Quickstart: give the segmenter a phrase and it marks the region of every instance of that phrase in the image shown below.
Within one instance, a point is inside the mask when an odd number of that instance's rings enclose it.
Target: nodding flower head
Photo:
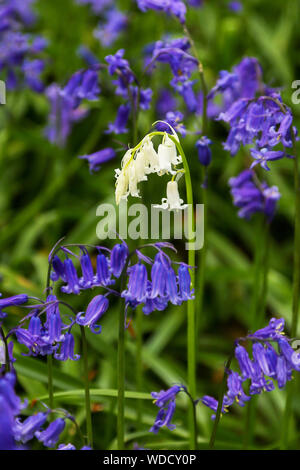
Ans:
[[[140,263],[134,265],[129,268],[129,278],[127,290],[120,295],[125,298],[127,302],[133,302],[135,301],[139,303],[143,302],[146,298],[147,292],[147,270],[144,264]]]
[[[19,294],[21,295],[17,295],[10,297],[6,298],[0,298],[0,319],[4,318],[8,315],[7,314],[6,312],[2,311],[2,309],[12,306],[16,306],[21,305],[27,302],[29,297],[25,294]],[[0,296],[1,297],[1,293]]]
[[[159,208],[179,211],[177,210],[182,210],[187,209],[188,205],[183,203],[184,201],[180,198],[177,181],[172,181],[167,182],[167,198],[163,198],[162,200],[162,204],[160,205],[156,205],[153,207],[158,208]]]
[[[42,427],[46,421],[48,416],[48,412],[40,412],[36,414],[28,417],[22,423],[19,417],[16,421],[15,437],[17,441],[22,441],[20,442],[25,443],[30,440],[34,437],[36,432],[39,432]]]
[[[55,352],[54,358],[58,360],[63,361],[69,360],[68,359],[76,361],[80,358],[80,356],[76,354],[74,354],[74,347],[75,345],[74,338],[72,334],[68,332],[67,334],[66,332],[64,339],[61,344],[60,349],[60,353],[56,352]]]
[[[94,285],[107,286],[113,284],[115,281],[111,278],[111,274],[109,270],[108,261],[105,255],[101,253],[100,252],[97,256],[96,267],[96,274],[94,280]]]
[[[166,391],[162,390],[159,392],[152,392],[151,396],[155,399],[154,403],[160,408],[157,415],[153,426],[151,427],[150,432],[157,433],[161,427],[165,426],[172,430],[176,428],[171,422],[176,406],[175,400],[178,393],[182,391],[186,391],[186,388],[182,385],[175,385]]]
[[[129,251],[127,245],[124,243],[120,244],[116,244],[113,248],[111,252],[110,263],[110,268],[114,276],[118,278],[121,274],[126,264],[129,255]]]
[[[89,304],[87,308],[86,313],[82,312],[77,315],[76,320],[77,323],[82,326],[87,326],[95,333],[101,333],[101,326],[96,324],[96,323],[108,309],[109,303],[108,298],[102,295],[96,295]]]
[[[240,370],[236,372],[230,369],[224,370],[228,374],[227,385],[228,391],[223,398],[223,402],[222,411],[227,411],[227,407],[232,405],[236,401],[240,406],[244,406],[245,402],[249,401],[253,395],[260,394],[263,392],[270,392],[274,390],[275,386],[274,382],[277,381],[278,387],[283,388],[292,378],[292,370],[300,371],[300,355],[290,346],[290,340],[283,335],[283,331],[284,323],[283,319],[278,319],[272,318],[267,326],[244,338],[240,338],[236,345],[235,354]],[[202,403],[217,412],[218,402],[214,398],[205,396],[201,399]],[[245,348],[239,344],[243,340],[251,341],[252,345],[252,360]],[[243,389],[243,382],[250,380],[248,387],[249,395],[246,395]],[[276,343],[276,347],[269,343]],[[214,419],[216,415],[211,416]]]
[[[42,431],[36,431],[35,435],[39,441],[43,443],[45,447],[53,448],[56,444],[61,434],[65,427],[65,420],[61,418],[59,418],[54,421],[50,423],[46,430]]]
[[[61,288],[62,292],[69,294],[71,293],[75,294],[79,294],[80,292],[80,287],[77,272],[74,265],[72,260],[70,258],[66,258],[64,262],[64,267],[67,285]]]
[[[116,188],[115,195],[117,205],[123,199],[127,199],[128,195],[135,197],[140,197],[138,187],[138,183],[147,180],[150,173],[155,173],[160,176],[167,174],[173,175],[173,180],[177,173],[184,173],[184,169],[178,169],[177,166],[183,163],[181,155],[177,155],[177,148],[174,140],[179,142],[178,136],[172,127],[162,120],[163,124],[167,125],[173,136],[164,131],[162,141],[158,146],[158,150],[156,153],[151,140],[155,135],[161,135],[161,132],[154,132],[145,136],[143,140],[133,149],[129,149],[126,153],[122,161],[121,169],[116,169]],[[177,182],[171,180],[167,187],[167,199],[163,201],[163,205],[158,207],[173,209],[183,209],[182,201],[179,196]]]

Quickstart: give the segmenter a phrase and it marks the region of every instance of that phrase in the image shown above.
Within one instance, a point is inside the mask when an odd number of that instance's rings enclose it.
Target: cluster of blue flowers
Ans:
[[[78,121],[86,116],[89,111],[85,108],[80,106],[83,99],[91,101],[98,99],[100,91],[98,80],[98,67],[97,65],[92,68],[78,71],[72,76],[64,88],[54,83],[47,88],[46,93],[49,100],[51,109],[50,112],[48,125],[46,129],[46,135],[50,142],[55,143],[61,146],[65,144],[67,138],[71,131],[73,123]]]
[[[229,407],[236,401],[242,408],[248,400],[249,401],[253,395],[261,394],[264,390],[268,392],[274,390],[275,386],[274,381],[281,390],[287,382],[291,380],[293,371],[300,372],[300,356],[298,352],[291,347],[291,340],[284,335],[284,319],[278,319],[272,318],[267,327],[260,329],[244,338],[236,342],[235,350],[234,354],[239,366],[239,371],[226,370],[227,376],[227,386],[228,390],[224,396],[222,406],[222,412],[227,412]],[[210,408],[216,413],[218,405],[218,401],[214,398],[209,396],[205,396],[201,398],[203,404]],[[252,360],[245,347],[239,343],[247,340],[252,344]],[[245,391],[243,385],[249,380],[248,390]],[[216,415],[211,416],[214,419]]]
[[[162,248],[174,248],[168,243],[160,243],[144,246],[153,248],[157,251],[154,260],[142,253],[142,248],[131,254],[124,241],[115,245],[112,250],[102,247],[95,247],[98,251],[95,270],[86,246],[80,245],[80,256],[76,255],[69,246],[55,247],[49,255],[50,277],[53,283],[46,301],[29,297],[24,294],[0,299],[0,332],[7,347],[1,346],[1,357],[5,357],[5,364],[0,371],[0,449],[16,449],[35,437],[46,447],[55,447],[65,427],[66,418],[74,420],[67,412],[53,421],[45,428],[48,416],[57,411],[48,409],[30,416],[23,411],[27,406],[27,402],[22,404],[14,389],[16,378],[14,370],[13,343],[10,339],[14,335],[19,343],[25,346],[29,351],[23,355],[38,356],[52,355],[55,359],[63,361],[79,359],[80,355],[74,354],[75,341],[71,329],[76,325],[90,328],[93,333],[98,334],[102,331],[98,322],[109,307],[109,294],[124,298],[126,307],[134,309],[138,305],[143,304],[143,312],[147,315],[155,310],[164,310],[170,302],[176,305],[193,298],[189,268],[185,263],[179,263],[177,275],[170,258]],[[58,282],[62,283],[61,292],[78,295],[83,290],[102,287],[105,292],[94,296],[84,312],[76,313],[72,307],[65,302],[61,302],[52,292],[54,285]],[[165,424],[169,426],[175,402],[171,396],[154,395],[160,410],[155,429]],[[29,310],[18,326],[14,328],[4,337],[2,323],[7,315],[7,307],[22,306]],[[124,289],[120,291],[111,289],[121,276],[128,279]],[[78,275],[72,257],[79,258],[82,275]],[[60,444],[57,450],[75,450],[74,446],[70,444]],[[62,317],[60,310],[61,304],[69,308],[71,313]],[[151,276],[148,280],[147,264],[151,267]],[[167,400],[171,400],[166,413],[161,410],[166,407]],[[132,263],[132,256],[137,256],[137,264]],[[65,254],[64,262],[57,254]],[[39,302],[32,305],[28,304],[30,300]],[[22,419],[22,412],[28,417]],[[177,392],[184,388],[179,386]],[[89,449],[83,446],[82,450]],[[28,321],[28,327],[24,326]]]
[[[90,256],[85,248],[81,247],[82,253],[80,257],[81,276],[79,276],[72,260],[68,255],[73,254],[68,248],[60,247],[67,257],[63,262],[56,254],[53,258],[52,264],[53,266],[52,279],[55,283],[60,279],[63,283],[62,292],[69,294],[78,294],[83,290],[99,287],[103,287],[107,292],[102,295],[97,295],[90,303],[85,313],[79,313],[75,319],[78,324],[90,327],[93,332],[100,333],[101,329],[97,322],[109,307],[108,295],[120,296],[125,299],[126,305],[133,309],[139,305],[143,305],[143,312],[147,315],[156,310],[165,310],[169,302],[175,305],[179,305],[183,302],[193,298],[189,268],[185,263],[179,263],[177,275],[173,267],[171,259],[161,248],[170,244],[159,243],[152,245],[157,251],[154,260],[144,255],[138,250],[130,254],[126,244],[123,242],[114,246],[112,251],[99,246],[96,261],[96,270],[94,270]],[[128,279],[127,285],[123,291],[119,292],[108,287],[115,284],[117,279],[124,273]],[[132,255],[137,255],[138,260],[137,264],[131,264]],[[151,266],[151,274],[149,279],[146,265]]]
[[[232,156],[236,155],[241,146],[250,145],[250,153],[253,159],[250,169],[258,165],[269,172],[268,162],[279,160],[285,157],[290,157],[286,149],[293,147],[293,138],[298,139],[296,129],[293,125],[293,117],[291,111],[282,101],[279,91],[265,85],[262,80],[262,69],[257,59],[247,57],[230,72],[221,71],[219,79],[208,95],[209,102],[214,103],[215,96],[221,96],[222,104],[211,107],[216,120],[223,121],[231,126],[228,136],[223,148],[230,152]],[[232,178],[229,182],[231,187],[235,205],[242,208],[239,212],[239,216],[249,218],[254,212],[264,212],[270,220],[273,216],[275,208],[274,202],[280,198],[277,188],[270,188],[264,183],[258,185],[253,182],[253,173],[244,170],[237,178]]]
[[[57,418],[46,425],[48,418],[53,412],[48,408],[44,411],[33,414],[28,416],[28,411],[26,412],[27,400],[23,404],[15,392],[16,377],[15,372],[8,372],[0,377],[0,450],[26,450],[25,444],[35,438],[42,443],[44,447],[51,448],[55,447],[61,435],[65,428],[66,419],[75,420],[67,412],[60,410],[64,417]],[[70,450],[64,448],[65,444],[59,445],[59,450]],[[83,447],[82,450],[90,450],[90,447]],[[26,413],[27,417],[21,417]]]
[[[166,426],[170,430],[174,430],[176,426],[171,423],[176,407],[176,397],[178,393],[183,392],[187,393],[186,387],[182,385],[175,385],[166,391],[162,390],[158,393],[153,391],[151,395],[154,399],[154,404],[160,408],[157,415],[153,426],[151,427],[150,432],[157,434],[161,427]]]
[[[7,89],[13,90],[21,86],[27,86],[39,93],[43,91],[44,86],[40,76],[44,68],[44,61],[39,56],[41,52],[45,49],[47,42],[44,38],[24,32],[23,29],[31,25],[35,20],[35,15],[32,9],[33,0],[3,0],[0,6],[0,71],[4,72],[4,76]]]
[[[260,394],[265,391],[269,392],[275,389],[275,381],[280,389],[284,388],[287,382],[292,380],[292,371],[300,372],[300,353],[293,349],[291,345],[291,340],[284,335],[284,319],[278,319],[272,318],[267,326],[244,338],[238,339],[235,344],[234,354],[239,367],[239,372],[229,369],[224,369],[227,376],[227,391],[223,398],[221,413],[228,413],[228,408],[236,402],[242,407],[255,395]],[[187,388],[183,385],[173,385],[170,389],[158,392],[153,392],[154,403],[159,407],[159,412],[150,431],[156,433],[164,426],[171,430],[175,429],[175,425],[171,423],[176,407],[176,397],[180,392],[184,392],[189,396]],[[218,407],[218,400],[205,394],[201,399],[194,401],[195,407],[199,401],[214,411],[211,419],[215,420]],[[239,343],[249,341],[252,346],[252,357],[251,359],[245,347]],[[246,384],[248,389],[243,390]]]
[[[234,203],[239,209],[238,215],[242,218],[250,219],[252,215],[259,212],[264,213],[270,222],[275,214],[277,202],[280,198],[280,194],[276,186],[269,187],[264,181],[261,185],[255,177],[253,170],[245,170],[235,178],[230,178],[229,183]]]

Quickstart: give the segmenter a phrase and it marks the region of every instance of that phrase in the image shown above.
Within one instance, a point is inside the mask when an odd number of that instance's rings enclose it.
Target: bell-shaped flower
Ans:
[[[54,421],[50,423],[46,430],[42,431],[36,431],[35,435],[39,441],[43,443],[45,447],[53,448],[56,444],[61,434],[65,427],[65,420],[61,418],[59,418]]]
[[[127,302],[135,301],[139,303],[145,301],[147,294],[147,268],[141,263],[139,263],[130,267],[129,279],[128,284],[127,290],[122,292],[121,296],[125,298]]]
[[[80,325],[89,327],[93,333],[99,334],[101,331],[101,326],[96,324],[96,323],[108,309],[109,303],[108,299],[103,295],[96,295],[89,304],[84,315],[84,312],[79,313],[76,318],[76,322]]]
[[[159,166],[158,171],[158,175],[162,175],[166,173],[174,174],[177,172],[172,169],[172,165],[177,165],[182,163],[182,157],[177,155],[177,151],[175,143],[169,137],[167,133],[163,141],[158,148],[158,162]]]
[[[152,299],[157,297],[158,295],[162,297],[165,295],[166,277],[167,271],[162,259],[163,255],[159,253],[155,256],[155,260],[151,270],[151,280],[152,278],[151,291],[149,297]]]
[[[80,287],[85,288],[83,289],[92,287],[94,278],[94,275],[92,263],[89,254],[86,252],[81,256],[80,261],[82,272],[82,276],[79,281],[79,283]]]
[[[96,265],[96,274],[93,281],[93,285],[96,286],[100,285],[101,286],[107,286],[113,284],[115,281],[111,279],[111,276],[108,265],[108,261],[105,255],[101,253],[100,252],[97,256]]]
[[[80,356],[76,354],[74,354],[74,344],[75,346],[74,338],[72,334],[68,332],[65,336],[64,341],[61,343],[60,352],[61,353],[55,352],[54,358],[58,360],[63,361],[69,360],[68,359],[76,361],[80,358]]]
[[[75,294],[79,294],[80,290],[79,281],[76,269],[71,259],[67,258],[64,262],[64,266],[67,285],[61,288],[62,292],[69,294],[71,293]]]
[[[178,274],[179,294],[180,298],[184,301],[193,299],[194,297],[193,292],[194,294],[194,290],[191,290],[191,277],[189,271],[188,265],[181,263],[178,269]]]
[[[110,268],[112,272],[115,277],[119,278],[126,264],[129,253],[128,246],[124,243],[120,244],[116,244],[113,248],[111,252],[110,261]]]
[[[162,200],[162,204],[160,205],[154,205],[155,208],[159,208],[171,210],[182,210],[187,209],[188,205],[182,203],[184,202],[180,197],[178,189],[178,183],[175,181],[169,181],[167,184],[167,198],[163,198]]]
[[[15,439],[24,443],[30,440],[34,437],[36,432],[40,431],[42,427],[45,423],[47,419],[48,413],[44,412],[40,412],[36,414],[28,417],[23,422],[17,417],[15,428]]]

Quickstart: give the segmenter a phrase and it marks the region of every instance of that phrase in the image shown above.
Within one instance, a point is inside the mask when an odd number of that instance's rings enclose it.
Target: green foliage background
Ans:
[[[45,97],[26,90],[8,93],[7,102],[0,110],[0,290],[5,295],[23,292],[40,297],[45,287],[48,253],[58,239],[66,235],[68,243],[96,243],[96,207],[103,202],[112,202],[114,197],[114,168],[119,167],[120,152],[117,161],[104,165],[99,173],[91,175],[85,162],[76,157],[109,145],[120,149],[120,144],[104,133],[108,121],[113,120],[120,101],[115,95],[107,75],[103,74],[101,81],[102,92],[99,102],[93,105],[88,118],[75,126],[66,148],[60,149],[48,143],[43,134],[49,108]],[[253,280],[253,250],[260,241],[255,219],[250,222],[238,219],[226,182],[250,162],[245,148],[233,160],[223,149],[221,143],[226,135],[226,128],[220,123],[211,123],[210,131],[213,142],[213,160],[209,176],[208,207],[207,263],[203,313],[199,320],[198,359],[198,396],[209,394],[217,396],[222,378],[223,366],[235,338],[247,333],[249,326]],[[240,15],[230,12],[223,0],[206,0],[204,8],[189,10],[188,23],[203,63],[209,87],[213,86],[220,70],[229,70],[245,56],[255,56],[262,64],[265,82],[282,88],[284,100],[291,108],[299,125],[300,107],[291,103],[292,81],[300,77],[300,42],[299,23],[300,5],[298,0],[249,0],[243,2],[244,10]],[[159,88],[167,84],[171,77],[168,68],[158,66],[152,78],[143,74],[142,50],[145,45],[159,39],[166,33],[182,35],[180,25],[173,19],[154,12],[143,14],[137,9],[134,1],[119,1],[121,9],[129,12],[129,27],[112,48],[102,49],[92,33],[98,21],[88,8],[79,6],[72,0],[44,0],[36,2],[40,19],[33,29],[49,39],[45,82],[65,84],[72,73],[85,65],[75,52],[80,44],[88,45],[100,58],[123,47],[143,86],[152,86],[155,104]],[[143,319],[144,336],[143,355],[144,376],[142,391],[145,395],[136,395],[135,370],[136,341],[135,336],[135,315],[127,336],[126,369],[126,389],[133,392],[126,401],[126,437],[128,448],[132,448],[134,441],[150,449],[183,449],[187,447],[186,400],[180,397],[174,422],[178,425],[175,431],[161,430],[157,437],[148,432],[158,409],[148,399],[151,391],[169,387],[173,382],[186,382],[186,314],[183,306],[152,314]],[[272,164],[272,171],[264,176],[270,184],[278,185],[282,194],[277,215],[272,226],[267,317],[284,317],[289,327],[291,317],[294,193],[291,160],[286,159]],[[113,304],[103,320],[103,330],[100,336],[88,334],[96,448],[109,449],[115,447],[116,399],[117,305]],[[278,448],[285,391],[276,391],[260,395],[257,401],[255,448]],[[55,362],[55,385],[58,405],[69,408],[81,424],[84,420],[84,412],[81,365],[75,362],[60,363]],[[47,397],[47,368],[43,360],[20,356],[23,349],[16,344],[16,366],[23,394],[33,400]],[[246,418],[246,409],[234,406],[228,415],[222,418],[218,432],[216,448],[242,449]],[[189,136],[182,141],[192,169],[196,202],[200,202],[200,169],[194,147],[195,137]],[[206,448],[212,426],[209,410],[199,404],[198,411],[200,447]],[[300,402],[297,393],[292,407],[295,415],[289,444],[290,448],[300,448],[299,433]],[[156,204],[160,199],[161,185],[155,176],[144,187],[144,199]],[[157,118],[154,104],[150,110],[142,113],[139,123],[139,137],[147,133]],[[93,293],[89,292],[69,300],[79,312],[84,310]],[[7,328],[14,325],[22,318],[22,310],[16,309],[9,317]],[[63,442],[78,442],[73,427],[68,425]],[[185,120],[190,131],[200,129],[194,115]],[[137,423],[138,407],[142,405],[142,421]],[[179,243],[179,259],[187,255]],[[117,140],[130,143],[121,135]],[[81,347],[78,337],[77,350]]]

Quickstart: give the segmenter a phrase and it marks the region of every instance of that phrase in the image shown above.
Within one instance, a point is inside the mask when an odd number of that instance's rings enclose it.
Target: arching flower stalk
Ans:
[[[121,168],[116,170],[116,203],[119,204],[122,199],[126,199],[130,195],[134,197],[139,197],[138,183],[147,180],[149,174],[155,173],[159,176],[166,174],[170,174],[172,178],[167,187],[167,197],[162,203],[163,209],[176,210],[181,210],[186,207],[183,203],[179,196],[177,182],[174,178],[179,173],[184,173],[185,179],[187,203],[190,209],[188,212],[188,238],[191,239],[194,228],[193,197],[192,184],[188,162],[175,130],[171,128],[172,134],[159,131],[152,132],[145,136],[137,146],[127,151],[122,161]],[[189,392],[192,396],[196,396],[196,319],[194,302],[190,298],[187,305],[187,359]],[[190,445],[191,449],[195,449],[196,445],[196,435],[195,422],[192,408],[189,416],[190,432]],[[195,250],[189,250],[188,255],[188,265],[195,268]],[[152,139],[157,136],[161,136],[162,140],[156,151],[153,144]],[[192,269],[191,278],[191,286],[194,287],[195,281],[195,275]]]

